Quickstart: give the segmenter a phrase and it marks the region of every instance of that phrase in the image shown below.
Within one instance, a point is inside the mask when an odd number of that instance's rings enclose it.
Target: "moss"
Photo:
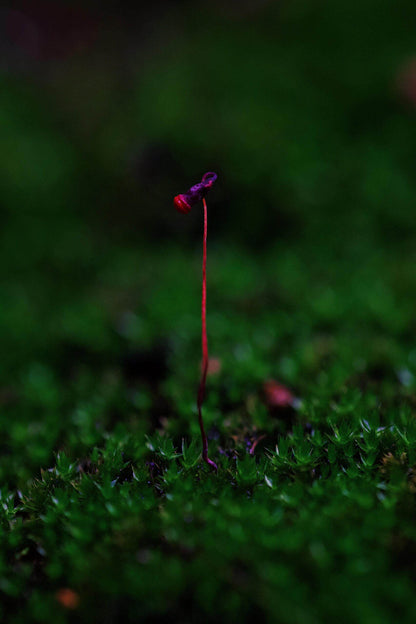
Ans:
[[[414,341],[415,246],[414,123],[411,103],[392,88],[395,73],[412,50],[414,2],[385,2],[376,21],[374,1],[361,2],[357,9],[339,0],[327,11],[303,1],[269,6],[242,21],[210,10],[203,20],[187,7],[170,12],[185,28],[165,45],[176,54],[156,55],[131,79],[139,85],[121,98],[109,86],[106,128],[98,128],[89,145],[67,138],[78,124],[56,123],[40,90],[5,79],[0,115],[7,123],[7,153],[1,148],[6,171],[0,258],[2,282],[0,384],[0,620],[14,624],[87,622],[245,622],[257,620],[293,624],[415,622],[416,356]],[[216,357],[216,371],[208,376],[204,413],[211,456],[220,466],[216,476],[201,462],[196,397],[200,368],[200,214],[190,215],[182,229],[172,205],[173,195],[211,166],[220,173],[209,206],[207,325],[210,355]],[[287,405],[270,405],[264,383],[272,379],[291,390]],[[141,159],[137,177],[119,170],[136,149]]]

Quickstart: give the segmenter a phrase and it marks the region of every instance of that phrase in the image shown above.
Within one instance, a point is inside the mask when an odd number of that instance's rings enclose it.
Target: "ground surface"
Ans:
[[[324,14],[299,2],[283,11],[241,21],[231,15],[214,18],[188,14],[187,38],[167,38],[167,50],[142,67],[136,89],[113,101],[108,87],[106,122],[84,129],[64,116],[50,114],[60,97],[21,80],[8,77],[0,101],[7,146],[1,153],[4,214],[0,250],[2,280],[0,386],[0,620],[14,624],[84,622],[247,622],[252,620],[290,624],[415,622],[416,548],[416,357],[415,326],[416,258],[414,104],[404,65],[413,51],[412,3],[384,4],[373,29],[375,3],[365,2],[340,19],[341,2]],[[217,369],[209,377],[204,414],[217,475],[201,463],[196,406],[200,361],[200,297],[202,210],[184,218],[173,210],[172,196],[215,167],[219,181],[209,198],[208,321],[209,348]],[[264,384],[270,379],[286,386],[295,398],[290,405],[275,405]]]

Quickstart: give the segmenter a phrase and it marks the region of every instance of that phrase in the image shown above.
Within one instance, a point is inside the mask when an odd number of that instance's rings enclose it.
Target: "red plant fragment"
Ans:
[[[295,397],[290,390],[283,385],[272,379],[271,379],[264,382],[263,387],[264,394],[266,402],[269,407],[275,407],[279,408],[292,407],[295,401]]]
[[[416,56],[406,61],[398,70],[396,80],[396,86],[400,96],[409,104],[414,108],[416,105]]]
[[[209,357],[208,360],[207,376],[215,375],[219,373],[221,371],[222,365],[221,359],[216,357]],[[202,371],[204,367],[204,363],[202,360],[201,365],[201,371]]]
[[[78,606],[80,601],[79,596],[76,592],[69,588],[60,588],[56,593],[56,598],[59,603],[64,607],[68,609],[76,609]]]

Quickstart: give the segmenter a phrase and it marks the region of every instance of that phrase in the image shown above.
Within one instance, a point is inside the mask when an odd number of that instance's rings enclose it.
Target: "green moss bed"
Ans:
[[[401,293],[415,287],[413,266],[369,258],[366,266],[339,255],[328,274],[323,273],[325,254],[307,256],[306,242],[297,249],[281,246],[254,259],[245,252],[216,245],[210,255],[208,330],[211,354],[220,360],[221,370],[209,376],[205,414],[211,455],[219,465],[218,475],[202,464],[195,402],[200,360],[199,311],[200,253],[165,249],[161,252],[115,250],[75,299],[72,286],[53,303],[45,297],[29,306],[21,291],[10,285],[9,305],[14,309],[2,361],[11,367],[1,389],[1,490],[0,587],[4,622],[121,621],[249,621],[253,616],[269,622],[388,622],[397,617],[410,623],[414,616],[416,451],[415,392],[416,356],[407,336],[414,309]],[[294,408],[269,406],[263,384],[269,378],[285,384],[297,398]],[[25,282],[25,290],[53,287],[45,281]]]
[[[415,106],[402,69],[414,52],[415,2],[360,2],[357,6],[337,0],[324,9],[322,3],[270,3],[256,16],[236,19],[225,11],[177,9],[160,25],[164,49],[147,55],[122,95],[111,90],[120,78],[92,91],[89,107],[77,109],[77,67],[49,90],[9,73],[0,93],[2,206],[0,238],[0,621],[13,624],[152,623],[386,624],[415,622],[416,524],[416,259]],[[217,367],[208,377],[204,414],[211,457],[219,466],[217,475],[202,463],[196,403],[201,360],[200,324],[202,211],[195,208],[187,218],[174,212],[172,197],[199,180],[205,170],[216,170],[219,181],[209,195],[207,327],[210,353]],[[271,380],[285,386],[293,398],[288,405],[273,405],[264,383]]]

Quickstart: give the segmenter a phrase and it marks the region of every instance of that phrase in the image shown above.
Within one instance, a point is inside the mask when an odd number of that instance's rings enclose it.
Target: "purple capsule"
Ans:
[[[206,195],[208,191],[217,179],[217,174],[213,172],[206,172],[203,176],[200,182],[193,186],[185,193],[177,195],[174,199],[174,203],[177,210],[183,214],[187,214],[195,204],[202,200]]]

